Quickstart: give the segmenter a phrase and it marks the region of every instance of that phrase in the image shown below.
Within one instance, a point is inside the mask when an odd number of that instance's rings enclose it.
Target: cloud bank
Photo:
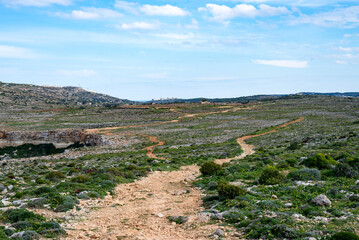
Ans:
[[[256,59],[258,60],[252,60],[254,63],[259,64],[273,66],[277,67],[294,68],[307,68],[308,66],[308,62],[306,61],[288,60],[262,60]]]

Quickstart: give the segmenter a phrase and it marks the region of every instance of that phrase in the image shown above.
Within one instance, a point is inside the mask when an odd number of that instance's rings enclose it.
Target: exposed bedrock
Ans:
[[[27,143],[38,144],[47,143],[51,143],[58,147],[65,147],[72,144],[77,143],[81,143],[90,146],[98,146],[105,145],[106,141],[104,137],[99,135],[89,134],[83,132],[79,130],[52,130],[48,131],[31,132],[21,131],[14,131],[12,132],[0,131],[0,147],[7,146],[16,146],[21,145]]]

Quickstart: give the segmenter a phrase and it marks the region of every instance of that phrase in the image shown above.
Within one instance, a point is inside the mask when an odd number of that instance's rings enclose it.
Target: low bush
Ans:
[[[311,181],[309,180],[317,181],[321,179],[321,174],[319,170],[318,169],[314,169],[304,168],[305,169],[300,169],[296,171],[290,172],[287,177],[288,178],[292,180],[299,181]]]
[[[335,234],[329,239],[332,240],[359,240],[359,236],[354,233],[350,232],[339,232]]]
[[[216,181],[212,181],[208,183],[207,188],[209,190],[213,190],[217,189],[218,183]]]
[[[271,232],[275,237],[278,237],[290,239],[296,239],[300,237],[301,235],[296,229],[288,227],[287,226],[282,224],[279,224],[272,227]]]
[[[42,178],[37,178],[36,181],[37,184],[45,184],[46,183],[44,179]]]
[[[2,230],[4,229],[0,229],[0,239],[4,240],[9,238],[7,236],[6,233]]]
[[[353,195],[349,197],[349,200],[353,202],[359,202],[359,195]]]
[[[33,227],[33,224],[29,223],[31,222],[25,221],[20,221],[18,222],[17,222],[11,225],[11,227],[15,228],[17,230],[25,230],[30,228]]]
[[[18,209],[10,209],[6,211],[3,213],[3,217],[6,219],[4,220],[13,223],[15,223],[21,221],[25,221],[38,220],[42,221],[46,219],[40,215],[34,213],[22,208]]]
[[[40,187],[34,190],[34,194],[38,196],[39,195],[41,195],[45,193],[49,193],[56,192],[56,189],[54,188],[49,187],[45,186],[41,187]]]
[[[348,164],[343,163],[339,163],[339,164],[335,166],[334,171],[334,175],[338,177],[355,178],[357,175],[358,177],[358,172],[351,166]]]
[[[45,176],[45,178],[49,180],[54,181],[65,178],[65,176],[62,172],[58,171],[52,171],[48,172]]]
[[[238,186],[232,185],[227,182],[222,180],[223,181],[219,181],[217,188],[218,194],[223,197],[232,199],[238,196],[245,195],[247,191]]]
[[[55,212],[67,212],[69,210],[73,209],[76,203],[76,201],[73,197],[67,196],[68,197],[64,197],[63,201],[56,207]]]
[[[274,185],[279,183],[284,179],[284,175],[280,173],[278,169],[276,167],[268,165],[263,171],[258,180],[259,183],[265,185]]]
[[[294,159],[288,159],[286,160],[288,164],[292,167],[296,166],[298,162],[298,160]]]
[[[200,170],[203,175],[208,176],[217,174],[223,171],[223,170],[222,166],[213,162],[210,161],[205,163],[201,166]]]
[[[314,156],[304,160],[303,163],[306,166],[310,168],[327,169],[328,169],[337,164],[337,162],[333,159],[330,156],[319,153]]]
[[[91,181],[91,178],[89,176],[83,175],[78,175],[72,178],[71,179],[72,182],[81,183],[85,183]]]
[[[298,142],[292,142],[288,148],[286,149],[291,150],[297,150],[301,148],[301,144]]]

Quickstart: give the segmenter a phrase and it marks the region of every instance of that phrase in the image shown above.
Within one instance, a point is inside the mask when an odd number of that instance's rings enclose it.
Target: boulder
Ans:
[[[14,234],[9,237],[11,239],[24,239],[35,240],[40,239],[40,237],[36,232],[28,230],[29,231],[22,231]]]
[[[328,197],[322,194],[320,195],[315,198],[311,200],[311,203],[313,203],[317,205],[318,206],[325,206],[329,207],[331,206],[331,202],[328,198]]]
[[[225,232],[221,229],[217,229],[213,235],[215,235],[219,237],[221,237],[225,235]]]

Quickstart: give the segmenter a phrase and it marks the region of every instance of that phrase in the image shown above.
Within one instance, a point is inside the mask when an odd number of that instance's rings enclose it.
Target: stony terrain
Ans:
[[[214,238],[231,239],[328,239],[336,233],[344,231],[353,234],[359,229],[358,190],[358,130],[359,100],[355,98],[316,97],[291,99],[245,105],[237,104],[174,104],[115,107],[91,107],[72,109],[64,111],[16,111],[2,124],[3,130],[42,131],[53,129],[85,129],[88,134],[100,135],[106,139],[106,145],[67,150],[63,153],[39,157],[16,159],[6,158],[1,161],[0,185],[1,195],[0,211],[2,212],[0,234],[8,236],[30,235],[44,238],[87,239],[206,239]]]

